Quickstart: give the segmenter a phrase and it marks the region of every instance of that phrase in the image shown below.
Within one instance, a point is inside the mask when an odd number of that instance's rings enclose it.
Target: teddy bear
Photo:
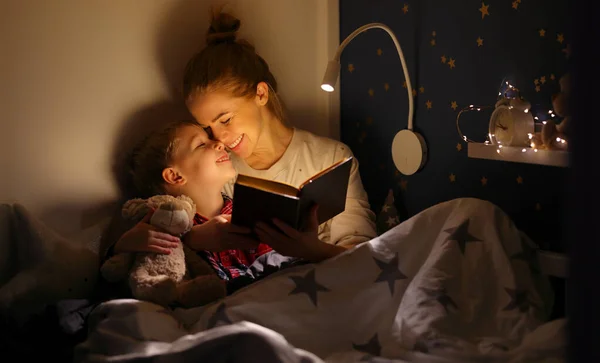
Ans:
[[[552,96],[552,103],[555,114],[563,118],[559,125],[552,121],[549,121],[544,124],[540,133],[538,133],[533,137],[532,142],[536,147],[551,150],[564,150],[568,149],[569,145],[567,141],[571,132],[570,128],[571,118],[569,107],[570,97],[570,75],[567,73],[559,79],[560,92]]]
[[[108,282],[118,282],[128,277],[129,288],[133,297],[137,299],[156,303],[163,306],[180,305],[187,308],[204,305],[226,296],[225,282],[219,278],[209,264],[188,247],[181,242],[178,247],[171,250],[171,254],[149,253],[123,253],[117,254],[108,259],[101,267],[101,274]],[[196,208],[194,202],[188,197],[184,195],[176,197],[168,195],[159,195],[144,199],[138,198],[129,200],[122,206],[122,217],[139,222],[150,210],[154,210],[148,223],[180,238],[192,228]]]

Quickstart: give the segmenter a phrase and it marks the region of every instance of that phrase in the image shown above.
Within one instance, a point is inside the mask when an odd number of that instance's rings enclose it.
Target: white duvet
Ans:
[[[90,315],[90,335],[75,351],[76,361],[95,362],[292,362],[465,362],[469,361],[538,362],[563,362],[566,345],[564,320],[547,321],[553,298],[548,281],[540,274],[535,258],[535,246],[497,206],[479,199],[463,198],[439,204],[420,213],[377,238],[322,263],[297,266],[279,272],[238,291],[225,299],[200,308],[168,310],[150,303],[133,300],[112,300],[101,305]]]

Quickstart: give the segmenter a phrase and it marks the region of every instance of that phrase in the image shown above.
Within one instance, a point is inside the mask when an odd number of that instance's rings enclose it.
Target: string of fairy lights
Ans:
[[[472,104],[460,110],[456,118],[456,126],[458,134],[462,140],[468,143],[472,143],[490,145],[497,145],[496,152],[500,154],[503,146],[500,140],[494,140],[495,135],[491,133],[488,133],[484,142],[475,141],[466,136],[461,130],[459,121],[462,114],[466,112],[479,112],[488,109],[494,108],[494,106],[486,105],[484,106]],[[509,81],[503,80],[498,93],[498,99],[503,98],[509,99],[518,98],[520,93],[519,89],[512,85]],[[542,113],[550,117],[542,120],[541,121],[539,116],[533,116],[534,122],[534,131],[536,126],[544,125],[552,118],[556,117],[554,110],[550,109]],[[531,141],[530,145],[530,149],[537,153],[539,145],[536,145],[534,141],[534,134],[528,132],[528,137]],[[556,141],[563,144],[566,144],[567,140],[566,140],[557,136]],[[531,111],[528,107],[522,111],[527,114]],[[520,150],[524,153],[528,152],[528,148],[525,147]],[[513,109],[513,105],[509,105],[508,108]]]

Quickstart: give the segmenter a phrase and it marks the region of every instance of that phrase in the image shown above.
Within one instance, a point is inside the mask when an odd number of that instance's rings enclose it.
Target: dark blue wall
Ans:
[[[567,30],[567,1],[523,0],[519,2],[492,0],[484,2],[490,13],[482,18],[482,1],[419,0],[415,1],[373,0],[368,1],[340,0],[341,41],[360,25],[372,22],[382,22],[391,27],[399,40],[406,58],[413,88],[418,92],[415,98],[415,128],[426,138],[429,149],[429,159],[423,170],[412,176],[399,175],[394,166],[390,153],[393,137],[398,131],[407,127],[408,101],[401,64],[391,38],[382,30],[370,30],[358,36],[346,48],[341,59],[341,99],[342,141],[349,145],[360,162],[362,179],[374,210],[378,212],[389,189],[395,190],[397,208],[405,219],[437,203],[459,197],[477,197],[496,203],[510,215],[518,226],[544,247],[563,250],[561,239],[564,209],[565,185],[570,169],[555,167],[467,158],[467,144],[461,140],[456,130],[456,116],[460,109],[470,104],[494,105],[502,80],[507,78],[521,90],[521,95],[533,104],[535,113],[544,113],[551,107],[551,96],[558,91],[558,80],[568,69],[567,45],[570,39]],[[483,141],[487,132],[490,110],[477,114],[470,112],[461,117],[461,129],[470,138]],[[487,180],[486,186],[480,181],[484,176]],[[482,46],[477,43],[478,37],[483,39]],[[453,100],[459,108],[451,108]],[[451,58],[455,67],[448,65]]]

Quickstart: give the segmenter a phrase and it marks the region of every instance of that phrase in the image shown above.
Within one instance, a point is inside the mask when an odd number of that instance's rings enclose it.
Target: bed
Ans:
[[[224,299],[205,306],[191,309],[168,309],[151,303],[129,299],[109,300],[98,305],[89,313],[87,337],[74,348],[75,362],[302,362],[465,362],[470,361],[501,362],[565,362],[566,340],[566,318],[549,319],[555,295],[547,275],[566,277],[565,256],[540,251],[530,239],[520,231],[503,211],[489,202],[472,198],[460,198],[434,205],[375,238],[320,264],[305,264],[282,270],[238,291]]]

